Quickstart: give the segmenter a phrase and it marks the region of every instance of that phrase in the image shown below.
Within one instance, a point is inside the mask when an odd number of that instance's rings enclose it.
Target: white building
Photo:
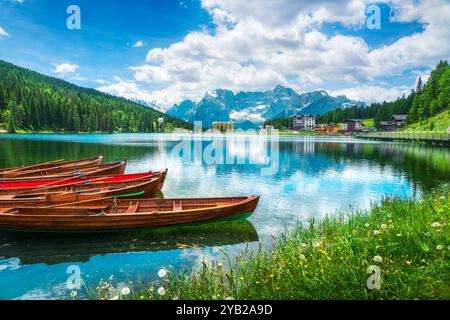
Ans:
[[[302,115],[300,116],[294,116],[293,119],[293,130],[296,131],[314,131],[316,124],[316,117],[313,115]]]
[[[259,126],[259,129],[258,133],[261,134],[272,134],[270,133],[274,132],[275,128],[273,125],[267,125],[263,126]]]

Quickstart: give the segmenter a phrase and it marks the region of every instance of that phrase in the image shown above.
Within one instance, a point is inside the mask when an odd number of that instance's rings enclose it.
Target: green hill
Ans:
[[[175,127],[191,129],[191,125],[181,120],[164,114],[156,110],[131,101],[126,99],[106,94],[93,89],[83,88],[62,80],[44,75],[0,60],[0,128],[9,132],[24,131],[56,131],[79,132],[145,132],[168,131]],[[164,118],[164,124],[162,128],[158,127],[157,122],[158,118]]]
[[[416,131],[447,131],[450,127],[450,110],[442,112],[437,115],[423,120],[413,124],[408,125],[404,130],[409,131],[413,130]]]

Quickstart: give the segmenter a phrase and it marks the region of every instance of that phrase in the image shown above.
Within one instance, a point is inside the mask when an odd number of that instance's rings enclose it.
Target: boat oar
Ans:
[[[99,201],[114,200],[120,198],[127,198],[135,196],[140,196],[144,194],[145,193],[144,191],[140,191],[132,194],[128,194],[118,195],[110,197],[104,197],[86,200],[76,202],[66,203],[50,206],[44,207],[49,209],[54,208],[58,208],[77,205],[82,204]]]
[[[86,200],[75,202],[61,204],[57,205],[43,207],[47,209],[57,208],[61,208],[69,206],[73,206],[77,205],[82,204],[99,201],[111,200],[114,198],[112,197],[100,197],[102,198],[98,198]]]

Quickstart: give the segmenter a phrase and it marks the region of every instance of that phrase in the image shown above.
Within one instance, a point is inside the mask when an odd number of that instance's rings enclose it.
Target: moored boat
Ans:
[[[41,193],[27,194],[20,194],[0,195],[0,207],[34,206],[35,207],[57,205],[95,200],[104,198],[117,197],[124,198],[153,197],[158,190],[161,177],[161,175],[152,175],[147,178],[130,180],[121,182],[111,182],[98,185],[94,184],[85,184],[77,185],[61,190],[52,190]]]
[[[126,182],[134,180],[138,180],[147,179],[155,177],[159,177],[159,184],[156,190],[160,191],[165,179],[167,173],[167,169],[164,171],[159,171],[143,173],[93,176],[87,176],[71,177],[63,179],[54,179],[25,181],[14,181],[0,182],[0,195],[6,195],[41,194],[49,192],[53,192],[61,190],[65,191],[70,187],[74,187],[80,185],[88,185],[98,187],[104,184],[113,183]]]
[[[0,169],[0,178],[15,177],[21,176],[25,173],[38,173],[58,167],[69,167],[71,168],[82,167],[86,165],[98,165],[102,164],[103,156],[97,156],[97,157],[75,160],[68,161],[60,160],[56,160],[44,163],[30,165],[26,166],[7,168]]]
[[[259,200],[259,196],[247,197],[198,198],[186,199],[149,199],[123,200],[101,200],[85,204],[58,206],[43,208],[30,207],[0,208],[0,229],[12,231],[45,232],[101,232],[151,228],[174,225],[194,224],[215,221],[243,219],[251,215],[256,208]]]
[[[0,183],[5,182],[18,182],[23,181],[27,182],[44,180],[57,179],[62,179],[74,177],[84,177],[104,175],[114,175],[123,174],[126,168],[127,160],[123,161],[98,165],[90,165],[86,167],[80,168],[61,168],[61,170],[56,173],[52,171],[52,174],[47,174],[47,172],[41,172],[36,175],[15,177],[13,178],[0,178]]]

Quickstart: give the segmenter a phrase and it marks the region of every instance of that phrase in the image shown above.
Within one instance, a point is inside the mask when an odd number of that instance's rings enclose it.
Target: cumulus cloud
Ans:
[[[79,67],[78,65],[67,63],[63,63],[61,64],[54,64],[54,67],[53,72],[54,72],[59,75],[62,76],[75,73]]]
[[[98,87],[97,90],[114,95],[123,97],[129,99],[136,99],[144,101],[152,101],[152,95],[147,91],[140,88],[136,83],[129,81],[124,81],[123,80],[109,85]]]
[[[1,26],[0,28],[0,38],[1,36],[6,37],[10,37],[10,34],[4,30]]]
[[[202,0],[202,6],[211,14],[215,29],[190,32],[185,38],[165,48],[155,48],[148,51],[145,64],[129,68],[135,73],[132,81],[115,80],[123,86],[134,84],[137,96],[146,96],[168,107],[186,98],[197,100],[207,91],[219,88],[234,90],[268,90],[279,84],[293,87],[300,91],[315,90],[318,86],[326,87],[328,83],[336,84],[351,97],[367,101],[374,101],[394,99],[411,88],[393,87],[379,83],[379,78],[400,75],[407,70],[433,67],[440,59],[450,59],[450,29],[448,19],[450,15],[450,3],[445,0],[382,0],[391,6],[395,13],[392,19],[401,22],[418,21],[424,25],[424,30],[401,38],[388,45],[371,50],[362,37],[346,35],[325,35],[319,27],[326,22],[338,22],[351,29],[364,28],[365,10],[368,2],[364,0],[336,0],[332,1],[280,0],[243,1],[237,0]],[[157,83],[159,90],[145,89],[153,88]]]

